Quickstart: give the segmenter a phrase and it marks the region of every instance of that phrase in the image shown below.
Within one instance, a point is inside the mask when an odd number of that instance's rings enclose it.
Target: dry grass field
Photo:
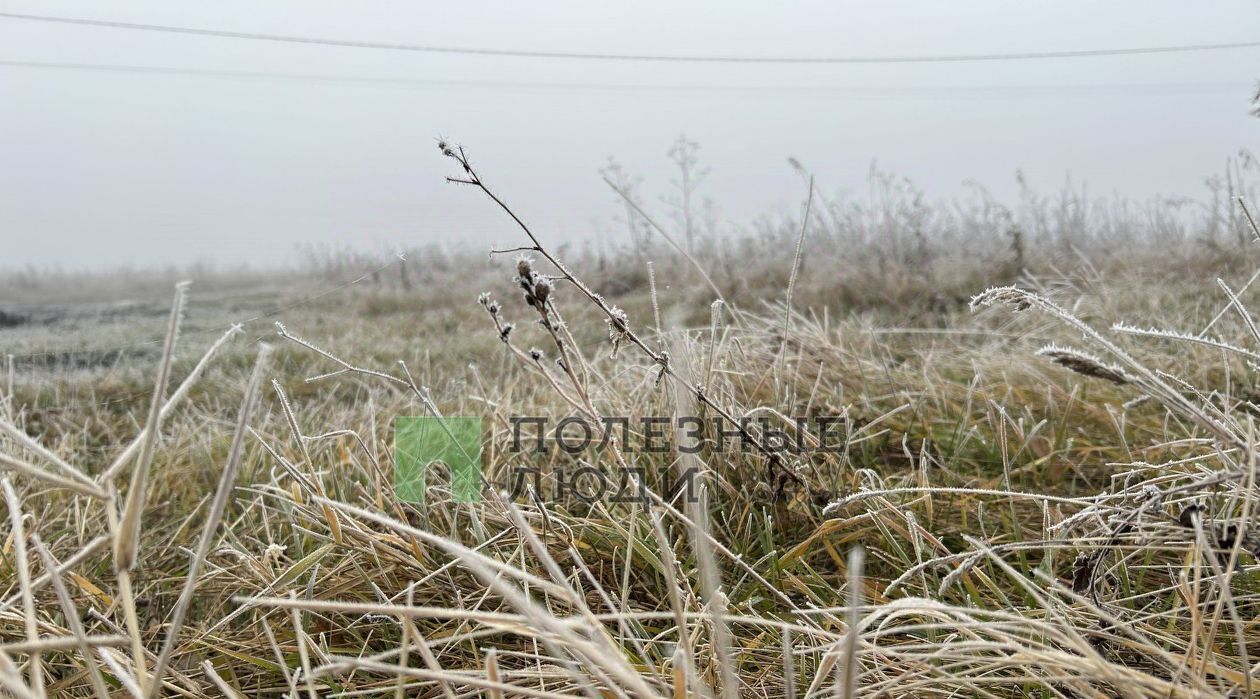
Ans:
[[[557,252],[543,231],[515,230],[514,252],[419,248],[402,260],[338,254],[294,269],[84,275],[12,272],[2,280],[0,450],[5,506],[0,613],[0,684],[10,696],[753,697],[1242,697],[1256,692],[1255,658],[1260,652],[1256,459],[1260,344],[1248,283],[1260,259],[1244,210],[1225,195],[1190,211],[1168,202],[1129,208],[1031,194],[1012,212],[982,196],[964,207],[931,207],[896,178],[873,174],[872,199],[855,202],[812,194],[798,217],[687,245],[670,224],[628,210],[643,234],[635,245]],[[698,452],[632,450],[628,444],[522,454],[511,452],[514,416],[572,417],[600,428],[607,417],[702,416],[711,426],[751,416],[747,450],[720,450],[708,431]],[[459,503],[436,472],[424,503],[400,502],[393,489],[395,416],[478,416],[485,427],[483,501]],[[642,473],[640,498],[580,498],[546,477],[577,466]],[[821,414],[838,418],[838,449],[777,449],[769,432]],[[483,182],[459,150],[447,148],[458,190],[528,219],[528,205]],[[522,464],[543,473],[538,490],[509,498],[499,490]],[[699,469],[694,501],[669,486],[688,467]]]

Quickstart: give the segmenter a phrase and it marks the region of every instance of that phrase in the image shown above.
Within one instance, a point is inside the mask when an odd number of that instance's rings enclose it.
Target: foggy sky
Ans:
[[[1260,121],[1247,115],[1260,71],[1260,49],[1174,54],[923,65],[684,65],[424,54],[202,37],[0,19],[0,60],[384,79],[396,83],[128,73],[0,66],[0,266],[90,267],[194,262],[275,264],[290,261],[299,242],[384,250],[448,237],[483,244],[520,242],[508,222],[475,192],[442,183],[452,164],[437,154],[435,136],[464,144],[486,178],[546,240],[567,240],[620,231],[612,218],[620,209],[596,172],[612,155],[644,179],[644,197],[663,219],[671,172],[664,153],[682,131],[699,142],[710,174],[700,193],[713,199],[723,226],[745,225],[757,215],[794,210],[805,193],[785,159],[794,155],[818,174],[820,188],[863,192],[870,162],[915,180],[934,199],[962,194],[965,180],[979,181],[1001,197],[1013,197],[1016,168],[1047,193],[1071,177],[1099,195],[1202,195],[1204,177],[1222,170],[1226,157],[1257,145]],[[4,0],[5,11],[356,40],[575,52],[761,55],[874,56],[1048,51],[1247,41],[1260,39],[1260,4],[1253,2],[794,2],[456,2],[287,0],[214,2]]]

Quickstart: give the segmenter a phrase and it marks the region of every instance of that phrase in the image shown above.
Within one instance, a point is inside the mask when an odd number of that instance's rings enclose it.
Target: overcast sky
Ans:
[[[665,152],[682,131],[699,142],[711,174],[704,187],[725,226],[740,225],[761,214],[794,210],[804,193],[785,157],[796,156],[816,172],[827,191],[863,190],[870,162],[916,180],[933,199],[960,195],[969,179],[1010,197],[1018,167],[1038,189],[1054,190],[1069,173],[1099,195],[1202,194],[1204,177],[1221,170],[1227,156],[1258,145],[1260,121],[1247,115],[1260,71],[1260,49],[1000,62],[875,65],[701,65],[448,55],[280,43],[0,19],[0,61],[126,66],[351,78],[339,81],[0,66],[0,265],[84,267],[197,262],[289,262],[300,242],[388,249],[446,237],[486,244],[516,241],[509,223],[473,192],[442,183],[450,167],[433,145],[439,135],[465,145],[485,176],[546,239],[574,239],[614,230],[615,200],[596,173],[611,155],[645,179],[643,192],[658,211],[671,174]],[[458,2],[286,0],[158,1],[0,0],[0,11],[339,39],[539,51],[787,56],[879,56],[1083,50],[1260,40],[1260,2],[835,2]]]

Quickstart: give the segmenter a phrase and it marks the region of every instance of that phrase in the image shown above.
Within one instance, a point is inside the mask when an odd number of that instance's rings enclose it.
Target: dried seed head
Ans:
[[[535,361],[541,361],[544,355],[542,351],[535,347],[529,350],[529,354],[531,358]]]
[[[505,343],[509,342],[509,337],[514,327],[513,323],[507,322],[500,327],[499,336],[500,340]]]
[[[628,316],[621,308],[613,307],[607,320],[609,327],[609,338],[612,345],[611,357],[615,358],[621,343],[628,335]]]
[[[491,316],[497,316],[501,308],[499,303],[497,300],[493,300],[489,292],[482,292],[478,298],[478,303],[484,307],[489,312]]]
[[[546,277],[539,277],[534,285],[533,294],[539,303],[545,303],[550,295],[552,288],[551,282]]]
[[[995,303],[1005,303],[1020,311],[1028,309],[1032,304],[1030,299],[1034,296],[1028,292],[1013,286],[993,287],[988,289],[972,298],[970,306],[973,311],[982,306],[989,306]]]
[[[1120,385],[1131,383],[1134,379],[1119,367],[1113,364],[1106,364],[1096,357],[1078,350],[1050,345],[1038,350],[1037,354],[1048,358],[1055,363],[1077,373],[1087,376],[1098,378]]]
[[[533,259],[525,255],[520,255],[516,261],[517,271],[518,277],[522,280],[529,280],[532,275],[532,267]]]
[[[611,330],[621,334],[627,333],[628,328],[628,316],[625,311],[617,307],[613,307],[608,322]]]

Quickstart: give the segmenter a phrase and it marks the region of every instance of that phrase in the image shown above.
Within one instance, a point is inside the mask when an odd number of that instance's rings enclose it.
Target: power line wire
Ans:
[[[933,96],[978,94],[1119,92],[1156,94],[1169,93],[1197,93],[1243,89],[1251,90],[1250,84],[1242,87],[1232,82],[1167,83],[1025,84],[973,86],[961,85],[943,85],[892,87],[874,86],[670,84],[563,82],[526,82],[424,79],[244,71],[132,65],[75,63],[14,60],[0,60],[0,67],[155,75],[166,75],[255,80],[276,80],[317,83],[428,87],[462,87],[508,89],[611,90],[715,91],[801,93],[837,93],[855,96],[889,97],[927,95]]]
[[[519,50],[346,40],[264,33],[244,32],[66,17],[0,12],[0,18],[36,21],[84,26],[175,33],[187,35],[341,47],[447,54],[552,59],[686,63],[765,64],[885,64],[974,62],[1180,53],[1260,47],[1260,41],[1179,45],[1106,49],[978,54],[883,56],[764,56],[628,54]]]

